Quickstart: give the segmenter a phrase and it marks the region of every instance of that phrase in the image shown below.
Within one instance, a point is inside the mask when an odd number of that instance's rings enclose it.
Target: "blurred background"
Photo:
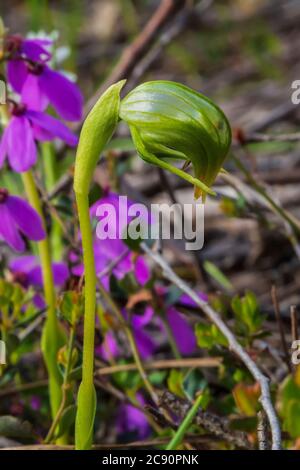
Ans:
[[[179,242],[168,242],[165,247],[187,270],[187,275],[197,272],[198,280],[209,290],[221,289],[240,293],[247,289],[254,290],[265,309],[270,311],[270,288],[275,283],[283,310],[287,312],[291,304],[299,302],[300,273],[298,260],[289,239],[290,233],[285,220],[269,210],[268,203],[249,184],[245,184],[245,169],[250,172],[253,178],[264,186],[281,207],[297,216],[299,212],[300,155],[298,141],[266,141],[266,136],[255,143],[255,132],[277,134],[296,132],[299,125],[300,107],[292,103],[292,83],[300,77],[299,57],[300,53],[300,3],[296,0],[279,1],[275,0],[205,0],[197,2],[178,2],[178,8],[167,20],[156,36],[150,50],[137,59],[130,71],[127,90],[143,80],[168,79],[182,82],[209,96],[221,106],[229,118],[234,133],[233,158],[227,158],[226,168],[230,173],[227,179],[220,177],[217,182],[219,197],[208,201],[205,213],[205,248],[196,254],[186,253]],[[124,50],[141,32],[161,2],[149,0],[131,0],[49,1],[45,0],[5,1],[1,1],[1,14],[10,32],[23,34],[43,32],[57,38],[56,61],[75,76],[87,102],[110,75]],[[161,202],[175,198],[179,202],[190,202],[193,190],[173,175],[167,175],[170,188],[166,191],[166,182],[156,169],[145,165],[140,159],[130,158],[130,150],[124,147],[118,152],[117,168],[121,189],[137,200]],[[97,175],[100,183],[106,185],[110,175],[105,162]],[[241,160],[245,168],[241,171],[233,159]],[[214,265],[226,276],[227,282],[214,270]]]
[[[212,98],[228,116],[233,132],[233,145],[225,165],[228,173],[219,176],[216,182],[217,198],[209,198],[205,207],[205,247],[199,252],[184,251],[184,241],[164,241],[162,249],[179,274],[189,281],[196,282],[200,289],[225,300],[249,290],[256,294],[262,312],[266,314],[268,330],[274,333],[269,342],[278,346],[279,334],[271,298],[271,288],[275,286],[290,345],[290,307],[300,303],[300,248],[299,244],[300,190],[300,162],[299,141],[300,106],[292,102],[293,82],[300,79],[300,2],[296,0],[228,0],[174,1],[175,6],[163,19],[154,13],[166,2],[151,0],[83,0],[64,1],[30,0],[24,1],[2,0],[0,13],[11,34],[47,34],[57,39],[55,58],[57,69],[61,67],[75,78],[84,95],[87,112],[105,85],[115,78],[127,77],[126,91],[146,80],[165,79],[181,82]],[[162,173],[136,157],[128,136],[128,128],[120,126],[118,138],[96,170],[95,179],[103,189],[109,186],[139,202],[189,203],[193,198],[193,189],[174,175]],[[74,153],[61,147],[55,155],[60,169],[55,185],[68,180],[62,192],[72,197],[69,166],[73,164]],[[149,42],[149,32],[155,21],[162,22]],[[55,203],[62,205],[64,201],[61,194]],[[100,196],[95,189],[92,198]]]

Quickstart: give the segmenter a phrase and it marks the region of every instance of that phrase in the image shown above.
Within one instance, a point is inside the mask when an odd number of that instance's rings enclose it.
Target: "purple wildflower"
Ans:
[[[30,406],[33,411],[39,411],[41,407],[42,403],[41,398],[37,395],[33,395],[31,398],[30,402]]]
[[[9,60],[7,72],[9,82],[15,91],[20,94],[24,103],[36,110],[41,111],[50,103],[61,117],[69,121],[75,121],[80,120],[82,116],[83,98],[78,86],[67,78],[61,73],[53,70],[44,63],[32,64],[28,64],[23,61],[17,60]]]
[[[118,410],[117,419],[117,430],[118,434],[128,434],[128,433],[136,435],[140,439],[144,439],[149,435],[150,431],[150,427],[147,419],[144,413],[139,409],[130,404],[122,404]],[[140,393],[136,393],[136,398],[140,405],[145,405],[145,401],[143,397]]]
[[[96,354],[101,357],[105,360],[109,362],[113,359],[119,357],[121,353],[118,344],[114,335],[112,331],[108,331],[105,335],[104,339],[101,345],[96,347],[95,350]]]
[[[77,143],[77,138],[66,126],[56,119],[41,112],[29,109],[24,105],[14,105],[12,112],[12,117],[8,125],[5,129],[0,144],[0,169],[2,166],[7,155],[11,167],[17,172],[25,172],[35,164],[37,157],[37,150],[35,140],[44,141],[49,141],[55,138],[59,138],[65,141],[69,145],[74,147]]]
[[[145,360],[152,356],[157,348],[157,345],[150,335],[146,328],[151,323],[154,312],[151,306],[147,306],[142,314],[134,314],[130,315],[130,320],[126,310],[122,308],[122,314],[130,323],[137,346],[142,359]],[[122,356],[122,351],[118,344],[115,336],[112,331],[108,331],[105,335],[102,344],[96,348],[96,353],[105,360],[109,361],[113,358],[115,359]]]
[[[176,306],[171,304],[166,306],[164,309],[166,313],[166,319],[169,325],[179,351],[183,356],[192,354],[195,352],[197,344],[194,330],[184,315],[178,310]],[[194,301],[185,294],[182,294],[176,302],[185,308],[197,307]],[[165,297],[167,290],[162,287],[157,287],[157,293],[160,297],[163,305],[164,305]],[[207,301],[207,296],[199,291],[198,294],[204,301]],[[163,323],[162,328],[164,329]]]
[[[40,217],[34,209],[25,201],[21,198],[16,196],[11,196],[6,189],[0,187],[0,218],[1,222],[0,227],[0,239],[5,240],[7,244],[15,250],[19,252],[25,250],[25,244],[20,232],[26,236],[31,240],[38,241],[45,238],[45,234]]]
[[[128,272],[133,272],[138,283],[143,286],[147,283],[150,278],[150,271],[148,266],[143,257],[130,252],[123,239],[115,238],[117,239],[109,238],[100,241],[96,236],[94,243],[94,251],[96,270],[98,275],[115,259],[121,257],[120,262],[113,268],[112,272],[117,279],[121,280]],[[124,201],[120,199],[120,195],[112,192],[107,192],[107,194],[91,206],[90,213],[92,218],[97,220],[97,209],[101,206],[111,205],[115,210],[116,216],[116,220],[112,220],[110,229],[118,233],[122,233],[132,218],[128,217],[129,221],[127,221],[127,207],[123,206]],[[76,275],[81,276],[83,272],[83,265],[81,264],[74,267],[72,271]],[[102,283],[107,290],[109,287],[109,276],[107,275],[101,278]],[[128,207],[134,203],[129,200],[127,200]],[[121,256],[128,249],[126,256]]]
[[[31,255],[27,256],[23,256],[12,260],[9,265],[10,270],[13,275],[14,281],[20,283],[25,288],[32,286],[36,288],[40,288],[43,286],[42,271],[38,259],[34,256]],[[54,279],[54,284],[58,287],[63,286],[69,276],[69,270],[65,263],[52,263],[52,268]],[[43,299],[39,294],[34,297],[34,304],[39,308],[44,308],[45,304]]]
[[[5,44],[5,47],[10,56],[11,59],[19,59],[17,60],[26,59],[36,62],[45,62],[51,58],[51,53],[47,50],[47,46],[50,46],[53,42],[49,39],[43,39],[39,38],[29,39],[25,39],[18,35],[12,35],[7,37]]]

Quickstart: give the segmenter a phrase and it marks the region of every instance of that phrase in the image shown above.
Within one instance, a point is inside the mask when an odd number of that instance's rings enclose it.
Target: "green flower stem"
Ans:
[[[76,418],[75,435],[75,446],[76,450],[87,450],[92,446],[93,430],[96,408],[96,394],[93,380],[94,362],[94,345],[95,323],[96,297],[96,275],[93,249],[92,230],[89,211],[89,201],[87,195],[76,193],[77,207],[81,231],[85,279],[85,303],[84,326],[82,373],[82,380],[79,389],[77,403],[78,401],[78,409]]]
[[[68,401],[68,393],[70,388],[69,379],[69,375],[71,370],[72,360],[72,354],[74,345],[75,335],[75,330],[73,325],[70,331],[70,335],[68,345],[68,351],[66,368],[65,369],[63,382],[62,387],[62,398],[60,406],[54,419],[47,435],[44,441],[45,445],[46,444],[50,443],[53,439],[56,429],[59,423]]]
[[[182,422],[173,437],[169,443],[166,448],[166,450],[176,450],[176,449],[181,443],[183,439],[186,432],[192,423],[197,413],[201,403],[202,397],[201,393],[196,399],[193,405],[190,409]]]
[[[49,392],[52,416],[55,417],[60,406],[62,395],[61,390],[62,378],[57,363],[57,352],[64,343],[64,337],[57,318],[55,305],[56,299],[53,275],[51,263],[51,258],[49,241],[46,235],[45,239],[37,243],[39,254],[42,272],[45,299],[47,306],[47,316],[44,327],[42,337],[42,350],[47,368],[49,377]],[[22,173],[22,178],[26,193],[30,203],[35,210],[39,213],[45,229],[45,223],[39,196],[32,173],[29,171]]]
[[[96,408],[96,394],[93,380],[94,358],[94,341],[96,298],[96,275],[93,248],[93,240],[89,209],[89,189],[95,167],[103,150],[115,131],[119,118],[120,92],[125,82],[125,80],[111,86],[100,98],[87,117],[83,125],[77,150],[74,177],[74,190],[76,198],[82,241],[85,283],[85,302],[84,325],[82,380],[79,388],[77,402],[78,403],[75,428],[75,449],[80,450],[86,450],[91,448],[93,436],[93,430]]]
[[[94,340],[95,320],[96,298],[96,275],[93,249],[92,230],[89,212],[89,204],[88,197],[80,194],[76,194],[76,198],[80,225],[82,238],[83,258],[85,270],[85,319],[83,345],[82,382],[93,382],[94,356]]]

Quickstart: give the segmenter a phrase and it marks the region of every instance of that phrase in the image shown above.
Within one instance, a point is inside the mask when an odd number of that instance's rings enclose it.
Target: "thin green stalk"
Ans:
[[[82,379],[78,392],[76,421],[75,426],[75,446],[77,450],[86,450],[91,448],[93,437],[93,431],[96,408],[96,394],[93,380],[94,356],[94,340],[96,297],[96,275],[93,248],[93,240],[89,209],[89,189],[95,167],[103,149],[112,136],[116,128],[119,118],[120,92],[125,82],[121,81],[108,89],[100,98],[85,120],[81,132],[76,157],[74,177],[74,184],[82,241],[85,283],[85,302],[83,352]]]
[[[45,299],[47,306],[47,315],[42,335],[42,350],[49,377],[49,393],[52,416],[55,417],[60,405],[62,396],[61,391],[62,378],[57,363],[57,352],[64,343],[64,336],[62,331],[59,326],[58,320],[56,316],[56,309],[55,304],[56,300],[49,242],[47,235],[44,240],[37,242],[42,272]],[[22,178],[26,193],[30,203],[34,209],[38,212],[42,219],[45,228],[45,223],[39,196],[32,173],[28,171],[22,174]]]
[[[50,443],[53,439],[56,429],[59,423],[66,406],[68,399],[68,392],[70,387],[69,380],[69,376],[71,368],[72,362],[72,354],[74,345],[75,335],[75,330],[73,326],[70,331],[70,335],[68,345],[68,351],[67,360],[62,387],[62,398],[60,406],[54,419],[47,435],[44,441],[45,444]]]
[[[188,412],[186,416],[180,425],[173,437],[169,443],[166,448],[166,450],[176,450],[176,448],[180,445],[184,438],[184,436],[188,429],[192,423],[197,413],[201,403],[202,397],[201,393],[196,399],[193,405]]]
[[[75,439],[76,449],[80,450],[89,449],[92,443],[93,426],[96,408],[96,394],[93,381],[94,359],[95,312],[96,308],[96,274],[93,247],[92,229],[89,212],[89,203],[88,196],[76,193],[76,197],[79,220],[81,230],[83,257],[85,271],[85,307],[84,326],[83,349],[82,372],[82,381],[79,388],[78,397],[78,410],[76,422],[76,428]]]

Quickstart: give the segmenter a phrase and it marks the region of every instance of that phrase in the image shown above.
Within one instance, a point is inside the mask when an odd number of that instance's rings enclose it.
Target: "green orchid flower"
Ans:
[[[221,169],[230,147],[231,141],[231,130],[227,119],[223,112],[213,102],[203,95],[179,83],[168,81],[153,81],[142,84],[129,93],[121,102],[120,111],[120,118],[126,122],[129,126],[133,140],[140,157],[147,162],[168,170],[189,181],[195,186],[195,197],[205,197],[206,193],[212,194],[213,192],[210,188]],[[184,160],[186,165],[191,162],[194,172],[194,177],[175,166],[176,160]]]

